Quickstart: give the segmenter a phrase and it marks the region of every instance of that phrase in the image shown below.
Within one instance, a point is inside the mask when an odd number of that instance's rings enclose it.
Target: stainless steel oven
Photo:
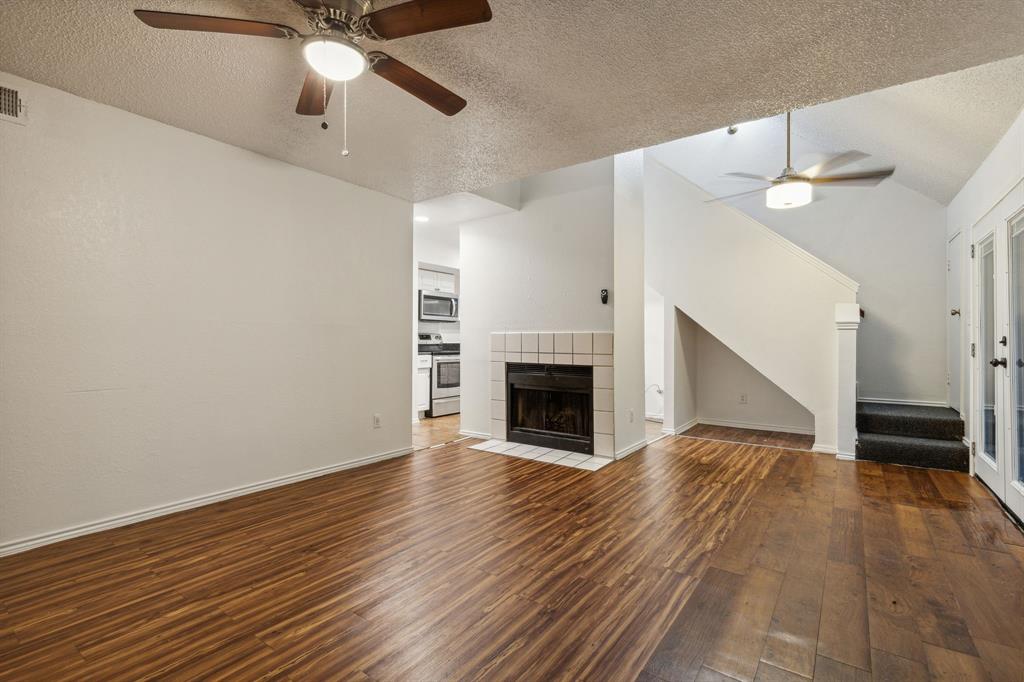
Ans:
[[[430,417],[436,417],[460,412],[460,385],[461,381],[460,358],[459,353],[435,353],[432,357]]]
[[[459,318],[459,300],[457,294],[437,291],[419,290],[419,320],[429,321],[457,322]]]

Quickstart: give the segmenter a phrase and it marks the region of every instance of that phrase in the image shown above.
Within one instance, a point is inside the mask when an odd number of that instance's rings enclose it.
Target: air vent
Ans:
[[[6,121],[22,125],[25,125],[27,118],[25,108],[21,99],[18,91],[7,87],[0,86],[0,120]]]
[[[549,364],[516,363],[507,363],[507,370],[509,374],[537,374],[557,376],[592,376],[592,367],[588,366],[557,365]]]

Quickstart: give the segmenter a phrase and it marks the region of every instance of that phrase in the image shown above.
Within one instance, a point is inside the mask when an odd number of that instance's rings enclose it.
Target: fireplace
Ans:
[[[594,453],[593,395],[593,368],[589,366],[519,363],[506,363],[507,441],[590,454]]]

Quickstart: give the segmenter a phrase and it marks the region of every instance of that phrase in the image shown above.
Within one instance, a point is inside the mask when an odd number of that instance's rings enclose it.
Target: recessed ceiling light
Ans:
[[[429,222],[430,218],[428,216],[420,215],[416,215],[418,216],[414,216],[414,221],[420,223],[425,223]]]
[[[357,77],[368,69],[368,62],[365,52],[357,45],[346,38],[332,34],[311,35],[303,41],[303,55],[308,64],[318,73],[333,81],[346,81]]]

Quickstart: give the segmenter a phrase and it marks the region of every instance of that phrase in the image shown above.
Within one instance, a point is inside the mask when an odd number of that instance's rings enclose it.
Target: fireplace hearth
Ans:
[[[506,363],[507,441],[590,454],[594,454],[593,391],[593,368],[589,366],[523,363]]]

